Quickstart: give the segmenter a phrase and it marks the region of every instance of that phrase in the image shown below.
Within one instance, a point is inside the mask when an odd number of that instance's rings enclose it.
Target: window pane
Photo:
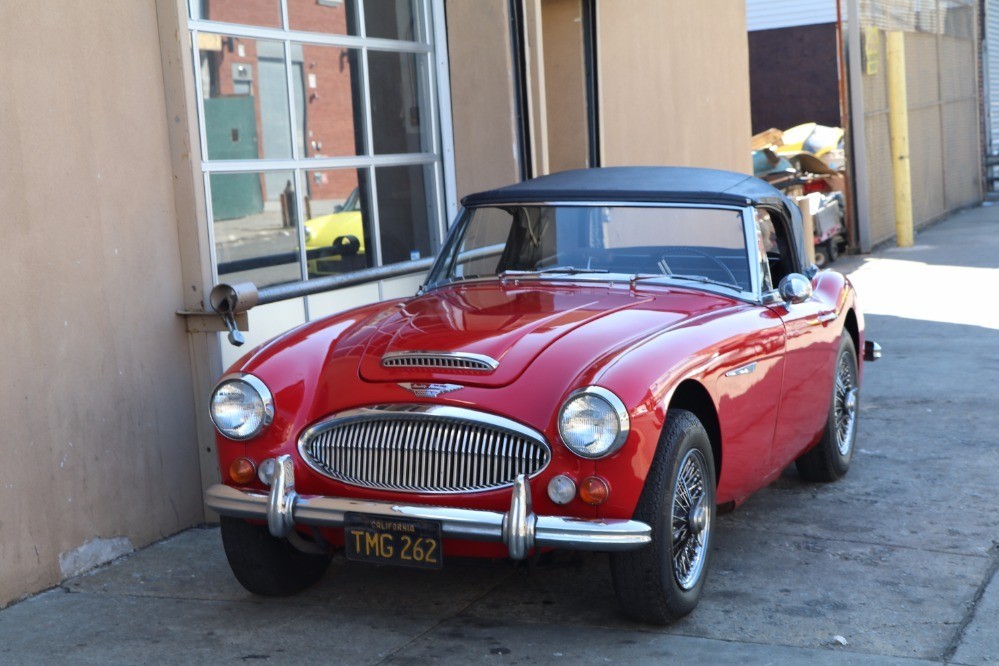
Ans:
[[[301,280],[301,274],[297,227],[298,220],[292,171],[272,172],[212,174],[210,178],[210,188],[215,246],[219,278],[226,281],[251,281],[260,286]]]
[[[365,0],[365,28],[367,37],[372,37],[411,41],[425,41],[425,32],[422,28],[418,6],[420,0]]]
[[[207,20],[249,25],[281,28],[280,0],[198,0],[192,3],[193,18]]]
[[[296,135],[303,138],[302,155],[310,157],[335,156],[352,156],[364,153],[363,111],[359,70],[360,52],[355,49],[309,45],[294,45],[293,50],[293,72],[296,94]]]
[[[383,265],[432,256],[435,244],[435,235],[431,230],[433,192],[433,181],[431,167],[422,166],[383,167],[375,169],[378,195],[379,231]]]
[[[358,270],[373,266],[373,247],[369,239],[370,199],[364,170],[336,169],[306,172],[308,195],[306,201],[307,220],[305,230],[309,278]]]
[[[202,78],[208,159],[290,158],[292,153],[286,70],[283,44],[276,42],[201,33],[199,37],[200,62]]]
[[[356,0],[288,0],[288,16],[290,29],[303,31],[328,33],[340,35],[358,35],[357,24],[357,13]]]
[[[374,144],[375,154],[427,152],[432,152],[432,144],[427,125],[427,101],[426,57],[417,54],[370,51],[368,58]]]

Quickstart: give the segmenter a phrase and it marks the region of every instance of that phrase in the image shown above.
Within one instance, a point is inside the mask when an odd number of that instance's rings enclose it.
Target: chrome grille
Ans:
[[[383,367],[406,368],[423,368],[479,371],[480,372],[491,372],[498,367],[498,362],[491,358],[483,355],[466,353],[446,352],[391,352],[384,355],[381,362]]]
[[[340,414],[306,431],[299,440],[299,449],[306,462],[321,474],[345,483],[379,489],[434,493],[479,491],[511,485],[518,474],[531,476],[541,471],[550,461],[550,448],[540,433],[510,420],[467,409],[438,405],[391,405],[360,409]]]

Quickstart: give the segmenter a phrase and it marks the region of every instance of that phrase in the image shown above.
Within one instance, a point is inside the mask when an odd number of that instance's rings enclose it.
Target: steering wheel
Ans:
[[[357,254],[360,248],[360,241],[353,235],[337,236],[332,243],[333,255],[339,255],[343,257],[349,256]]]
[[[727,265],[722,262],[716,257],[706,252],[692,247],[685,246],[681,248],[675,248],[683,251],[692,253],[706,258],[719,267],[720,267],[730,280],[733,285],[739,285],[739,282]],[[666,258],[670,255],[666,254],[662,254],[661,264],[666,264]]]

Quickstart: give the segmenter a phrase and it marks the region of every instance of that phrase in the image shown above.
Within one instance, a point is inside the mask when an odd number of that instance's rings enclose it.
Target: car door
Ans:
[[[830,406],[834,354],[838,344],[835,324],[836,318],[836,303],[827,301],[817,286],[821,276],[812,277],[813,294],[802,303],[789,304],[770,298],[768,307],[782,319],[785,329],[785,355],[784,372],[771,462],[775,469],[783,468],[818,439],[825,424]],[[771,276],[775,286],[788,273],[802,270],[792,248],[790,225],[791,221],[777,211],[770,211],[775,234],[773,250],[780,256],[770,264],[778,267],[777,275]]]

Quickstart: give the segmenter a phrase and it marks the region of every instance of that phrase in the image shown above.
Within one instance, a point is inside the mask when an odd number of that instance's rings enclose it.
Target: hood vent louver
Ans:
[[[411,368],[434,369],[481,372],[491,373],[500,365],[497,361],[489,357],[479,354],[452,352],[415,351],[386,353],[382,358],[381,365],[387,368]]]

